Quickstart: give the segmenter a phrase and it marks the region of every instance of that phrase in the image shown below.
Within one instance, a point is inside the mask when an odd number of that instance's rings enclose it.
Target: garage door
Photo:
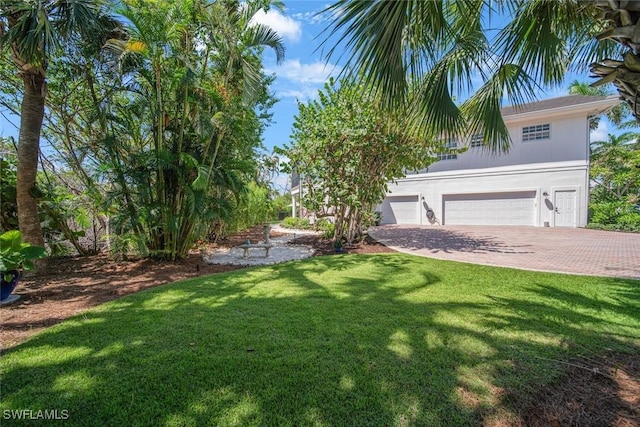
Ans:
[[[419,199],[418,195],[409,195],[405,196],[387,196],[381,204],[382,220],[382,224],[419,224]]]
[[[444,195],[444,223],[451,225],[534,225],[535,217],[535,191],[525,191],[521,192],[493,193],[454,195]]]

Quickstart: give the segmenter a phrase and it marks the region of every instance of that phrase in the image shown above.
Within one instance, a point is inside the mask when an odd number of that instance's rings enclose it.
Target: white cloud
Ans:
[[[315,11],[302,12],[293,14],[291,16],[298,20],[310,25],[321,24],[340,16],[342,13],[342,9],[335,10],[329,11],[325,11],[332,5],[329,3],[325,3],[322,7]]]
[[[277,92],[277,95],[282,98],[294,98],[302,101],[312,99],[314,99],[317,95],[318,88],[302,88],[302,90],[298,90],[284,89]]]
[[[289,17],[283,15],[275,10],[270,10],[266,13],[261,10],[252,18],[251,22],[267,25],[277,32],[279,36],[292,42],[297,42],[300,38],[302,31],[301,23]]]
[[[329,13],[318,14],[318,12],[307,12],[303,13],[298,13],[291,15],[295,18],[308,24],[314,25],[323,23],[330,20],[332,17]]]
[[[301,63],[299,59],[286,60],[283,64],[264,70],[268,74],[276,74],[277,78],[274,87],[276,94],[279,98],[294,98],[303,101],[316,98],[318,90],[322,88],[325,82],[329,81],[330,76],[337,76],[342,69],[334,64],[318,61],[308,64]]]
[[[603,117],[599,122],[598,127],[590,132],[590,142],[602,141],[606,141],[608,137],[609,131],[608,126],[608,122]]]
[[[309,84],[314,84],[323,83],[328,80],[330,75],[337,75],[340,71],[340,67],[319,61],[309,64],[302,64],[299,59],[285,60],[282,64],[271,71],[276,73],[278,77],[289,80],[296,83]]]

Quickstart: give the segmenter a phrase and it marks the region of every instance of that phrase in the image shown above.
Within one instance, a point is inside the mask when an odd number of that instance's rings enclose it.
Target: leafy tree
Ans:
[[[609,96],[613,94],[605,87],[601,86],[597,87],[593,87],[586,83],[576,80],[571,83],[568,93],[587,96]],[[629,104],[621,103],[612,108],[606,113],[606,117],[611,121],[611,123],[618,127],[623,125],[623,120],[629,117],[631,112],[628,105]],[[591,131],[597,129],[601,116],[591,118],[589,123]],[[637,122],[633,121],[633,125],[637,126]]]
[[[594,186],[592,190],[590,203],[591,215],[590,222],[605,225],[615,225],[619,228],[636,231],[640,231],[640,150],[638,144],[638,134],[629,132],[618,135],[609,134],[608,141],[597,141],[592,144],[592,151],[590,175]]]
[[[50,96],[42,133],[55,152],[48,157],[45,168],[54,170],[66,189],[51,188],[46,203],[70,223],[67,194],[75,194],[74,201],[91,201],[87,213],[106,224],[114,247],[125,251],[132,247],[141,253],[171,259],[185,256],[197,237],[204,234],[211,225],[231,221],[237,207],[247,193],[247,183],[255,179],[259,168],[257,151],[261,144],[261,133],[270,118],[269,109],[275,101],[267,89],[273,78],[263,75],[261,60],[264,46],[272,48],[280,62],[285,51],[277,34],[268,27],[250,23],[257,10],[270,7],[272,2],[265,0],[242,3],[230,0],[183,0],[155,3],[151,8],[146,0],[119,1],[119,14],[125,18],[126,29],[113,32],[108,40],[91,38],[95,43],[61,43],[51,53],[53,60],[46,69]],[[0,88],[7,96],[0,103],[13,112],[18,110],[14,101],[20,98],[23,91],[0,65]]]
[[[18,225],[16,194],[16,167],[14,142],[12,138],[6,138],[0,137],[0,233],[12,230],[17,229]]]
[[[619,44],[622,49],[613,58],[601,55],[598,61],[589,65],[591,73],[601,78],[591,86],[599,86],[611,83],[615,86],[619,94],[625,101],[636,120],[640,120],[640,104],[638,104],[640,76],[640,34],[633,30],[640,24],[640,3],[633,1],[610,2],[606,1],[596,1],[591,4],[593,17],[602,29],[597,36],[597,41],[613,41]]]
[[[64,43],[76,43],[82,39],[101,40],[101,35],[105,35],[116,27],[116,23],[108,17],[107,12],[102,1],[96,0],[37,1],[31,0],[1,0],[0,5],[0,47],[4,55],[10,50],[12,60],[23,85],[18,147],[17,198],[19,225],[26,242],[41,246],[44,242],[38,212],[36,197],[36,176],[38,168],[39,143],[47,90],[47,70],[54,51]]]
[[[290,215],[291,211],[291,193],[286,193],[284,194],[278,194],[273,197],[271,204],[272,209],[270,213],[270,220],[275,221],[280,219],[279,214]]]
[[[247,186],[247,191],[234,204],[234,214],[228,223],[226,229],[227,232],[245,229],[270,221],[272,208],[269,187],[251,181]]]
[[[640,146],[638,142],[640,135],[636,132],[626,132],[618,134],[609,134],[606,141],[592,141],[590,145],[590,177],[592,185],[589,203],[590,213],[590,224],[594,225],[631,230],[640,230]],[[627,104],[620,104],[607,112],[607,117],[616,128],[637,128],[638,123],[634,120],[628,121],[631,112]],[[604,86],[594,87],[574,80],[569,89],[570,93],[574,93],[590,96],[606,96],[611,94]],[[600,117],[593,117],[590,122],[591,129],[596,129]]]
[[[107,137],[100,145],[105,147],[114,185],[109,194],[109,200],[121,200],[126,209],[113,216],[112,227],[119,231],[131,230],[140,247],[145,247],[152,256],[173,259],[185,257],[195,241],[212,223],[219,224],[230,219],[230,213],[239,202],[257,168],[256,149],[261,145],[260,136],[272,100],[266,88],[272,79],[262,75],[261,56],[263,46],[272,47],[279,61],[283,59],[284,49],[277,34],[267,26],[250,24],[253,15],[269,2],[251,2],[184,0],[160,4],[152,9],[144,2],[133,0],[124,3],[120,12],[129,22],[127,40],[110,40],[106,45],[121,70],[124,90],[109,99],[110,115],[119,119],[108,121]]]
[[[85,234],[82,230],[87,228],[89,220],[85,210],[77,201],[82,200],[81,193],[72,194],[69,185],[65,185],[63,175],[68,175],[57,169],[53,175],[47,172],[48,167],[44,167],[42,171],[38,173],[38,187],[41,193],[38,199],[39,218],[43,231],[45,241],[52,255],[69,254],[68,242],[75,248],[76,252],[83,255],[91,252],[78,241]],[[16,198],[17,189],[16,170],[16,151],[12,138],[0,138],[0,203],[1,207],[0,224],[0,231],[18,229],[18,222]],[[95,239],[93,251],[97,251]]]
[[[304,204],[319,216],[333,216],[335,220],[334,238],[339,241],[343,238],[350,242],[361,235],[363,225],[375,206],[384,198],[388,182],[404,175],[405,170],[422,168],[436,160],[434,154],[442,149],[441,144],[414,137],[406,132],[407,118],[401,115],[391,116],[384,112],[379,99],[361,85],[344,80],[338,88],[333,79],[319,94],[319,99],[303,104],[298,102],[298,113],[294,121],[291,147],[285,147],[283,152],[291,161],[283,168],[288,171],[294,169],[301,175]]]

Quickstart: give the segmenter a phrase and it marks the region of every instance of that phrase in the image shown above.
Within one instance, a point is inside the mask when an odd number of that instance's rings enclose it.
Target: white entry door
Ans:
[[[576,227],[576,213],[577,199],[575,190],[563,190],[559,191],[555,191],[554,201],[555,213],[554,211],[555,219],[555,226],[566,227]]]

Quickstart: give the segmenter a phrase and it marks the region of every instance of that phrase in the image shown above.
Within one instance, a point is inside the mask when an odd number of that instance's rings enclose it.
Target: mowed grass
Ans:
[[[473,425],[489,418],[513,416],[512,396],[529,394],[536,386],[558,380],[567,362],[577,357],[595,358],[609,351],[638,352],[640,348],[640,281],[529,272],[433,260],[398,254],[332,256],[199,278],[156,288],[108,303],[52,328],[5,354],[1,361],[1,417],[9,410],[67,410],[66,425],[242,426]]]

